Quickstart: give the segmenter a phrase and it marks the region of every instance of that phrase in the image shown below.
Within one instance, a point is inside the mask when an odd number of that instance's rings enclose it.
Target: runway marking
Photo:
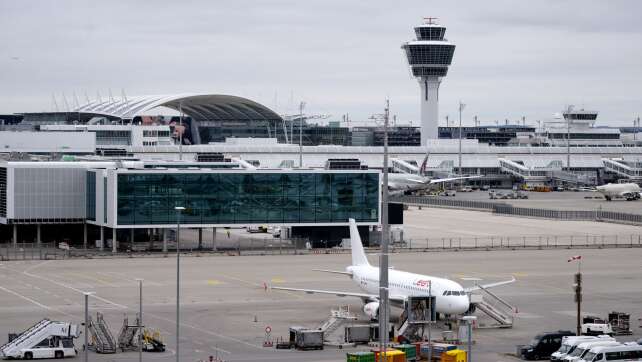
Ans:
[[[226,339],[231,341],[249,346],[261,350],[265,350],[263,346],[252,344],[236,338],[227,336],[214,332],[195,326],[189,324],[181,323],[180,325],[191,329],[217,337],[222,339]],[[35,265],[21,272],[25,275],[47,281],[82,294],[84,292],[63,283],[60,283],[38,275],[32,274],[29,271],[49,263],[53,261],[49,260]],[[120,309],[130,310],[131,308],[98,296],[94,294],[92,297],[107,303]],[[171,323],[175,323],[175,321],[147,312],[145,315],[153,318]],[[33,303],[41,306],[47,309],[52,309],[28,298],[23,296],[21,297],[26,299]],[[61,313],[71,316],[72,315],[59,311]],[[254,284],[254,283],[243,281],[247,283]],[[6,290],[9,292],[13,294],[13,292]],[[274,350],[269,349],[270,351]]]
[[[256,287],[263,289],[264,289],[264,285],[262,284],[252,282],[248,281],[238,278],[224,274],[218,274],[222,276],[222,277],[234,280],[251,286]],[[295,297],[299,299],[300,299],[304,297],[300,295],[289,291],[279,290],[275,290],[269,289],[273,292],[277,292]]]
[[[277,284],[286,282],[284,281],[286,280],[277,277],[276,278],[272,278],[271,281],[271,282]]]
[[[0,290],[2,290],[8,293],[18,297],[46,310],[52,311],[60,313],[69,317],[74,317],[74,316],[68,313],[62,311],[56,308],[53,308],[38,302],[35,300],[8,289],[4,287],[0,286]]]
[[[30,273],[29,270],[32,270],[38,267],[42,266],[52,261],[45,261],[45,262],[35,265],[21,272],[25,275],[34,278],[44,280],[57,285],[74,291],[78,293],[82,294],[86,291],[83,291],[63,283],[38,275]],[[106,303],[111,304],[121,309],[128,309],[126,306],[110,301],[95,294],[90,297],[97,299]]]
[[[133,283],[138,286],[138,282],[134,279],[127,277],[125,274],[116,272],[96,272],[99,274],[110,275]],[[142,282],[146,285],[151,286],[163,286],[163,284],[146,279]]]
[[[216,286],[218,285],[225,284],[219,280],[213,279],[209,279],[208,281],[207,279],[207,284],[212,286]]]

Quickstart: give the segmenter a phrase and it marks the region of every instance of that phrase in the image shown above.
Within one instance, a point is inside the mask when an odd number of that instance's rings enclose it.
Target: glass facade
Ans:
[[[89,171],[88,170],[86,180],[86,218],[92,221],[96,221],[96,176],[95,172]]]
[[[379,222],[379,174],[370,172],[356,173],[241,173],[201,173],[122,173],[117,176],[118,197],[117,214],[118,225],[136,225],[175,224],[177,215],[174,206],[182,206],[186,208],[181,217],[181,222],[187,224],[257,224],[322,223],[346,223],[349,217],[361,222]]]

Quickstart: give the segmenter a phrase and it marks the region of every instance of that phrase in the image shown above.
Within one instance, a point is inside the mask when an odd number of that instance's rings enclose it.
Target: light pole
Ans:
[[[458,153],[459,151],[458,166],[459,176],[463,175],[462,174],[462,112],[465,106],[465,104],[463,104],[460,100],[459,105],[459,147]]]
[[[567,128],[567,166],[568,172],[571,172],[570,153],[570,129],[571,113],[574,107],[573,105],[568,105],[566,109],[566,116],[563,115],[564,118],[566,118]]]
[[[384,114],[384,143],[383,166],[382,204],[382,213],[381,211],[382,225],[381,254],[380,259],[380,280],[379,291],[380,299],[379,324],[380,346],[385,354],[388,342],[389,325],[388,276],[389,229],[388,224],[388,143],[389,107],[389,100],[386,100],[386,106]]]
[[[302,168],[303,148],[302,141],[302,137],[303,117],[303,110],[305,106],[305,102],[300,102],[299,109],[300,113],[299,124],[299,168]]]
[[[139,287],[139,306],[138,329],[138,346],[139,358],[139,362],[142,362],[142,347],[143,335],[142,337],[143,332],[142,328],[143,308],[142,298],[143,288],[143,279],[137,277],[136,281],[138,281]]]
[[[180,218],[181,214],[186,208],[181,206],[177,206],[173,209],[175,209],[177,213],[177,220],[176,243],[176,266],[177,264],[176,285],[176,362],[180,362],[179,358],[179,344],[180,322]]]
[[[88,303],[88,299],[90,295],[95,294],[92,292],[85,292],[83,293],[84,297],[85,316],[84,327],[84,354],[83,352],[84,357],[83,358],[84,362],[88,362],[88,355],[89,351],[88,346],[88,330],[89,318]]]
[[[461,318],[461,319],[467,322],[468,326],[467,347],[467,361],[470,362],[472,361],[471,355],[472,345],[472,326],[473,322],[478,318],[475,316],[465,316]]]

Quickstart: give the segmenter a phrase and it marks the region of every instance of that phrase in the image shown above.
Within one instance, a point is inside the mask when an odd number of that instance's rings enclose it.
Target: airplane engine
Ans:
[[[367,316],[371,319],[377,319],[378,317],[378,312],[380,303],[378,301],[374,301],[368,303],[364,305],[363,310],[366,316]]]

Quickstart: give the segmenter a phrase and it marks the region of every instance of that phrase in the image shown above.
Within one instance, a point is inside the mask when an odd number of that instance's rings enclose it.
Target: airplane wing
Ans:
[[[503,281],[481,285],[476,285],[471,287],[465,288],[465,292],[469,292],[482,289],[488,289],[503,285],[509,284],[515,282],[516,280],[513,276],[511,280],[509,280]]]
[[[311,289],[294,288],[280,287],[271,287],[271,289],[278,290],[290,291],[299,292],[303,292],[309,294],[325,294],[334,295],[340,297],[354,297],[359,298],[363,300],[379,300],[379,295],[363,293],[348,292],[340,291],[319,290]],[[398,301],[402,302],[406,299],[402,296],[389,296],[390,301]]]
[[[378,299],[378,295],[363,293],[348,292],[338,291],[320,290],[310,289],[292,288],[282,287],[271,287],[271,289],[288,291],[303,292],[309,294],[328,294],[343,297],[349,296],[350,297],[355,297],[363,299],[367,299],[371,300]]]
[[[322,269],[313,269],[313,271],[329,273],[346,275],[348,276],[352,276],[352,274],[351,272],[343,271],[330,270]]]
[[[458,180],[469,179],[481,178],[483,176],[481,175],[477,175],[475,176],[470,176],[454,177],[448,178],[434,179],[430,180],[430,184],[442,183],[446,182],[450,182]]]

